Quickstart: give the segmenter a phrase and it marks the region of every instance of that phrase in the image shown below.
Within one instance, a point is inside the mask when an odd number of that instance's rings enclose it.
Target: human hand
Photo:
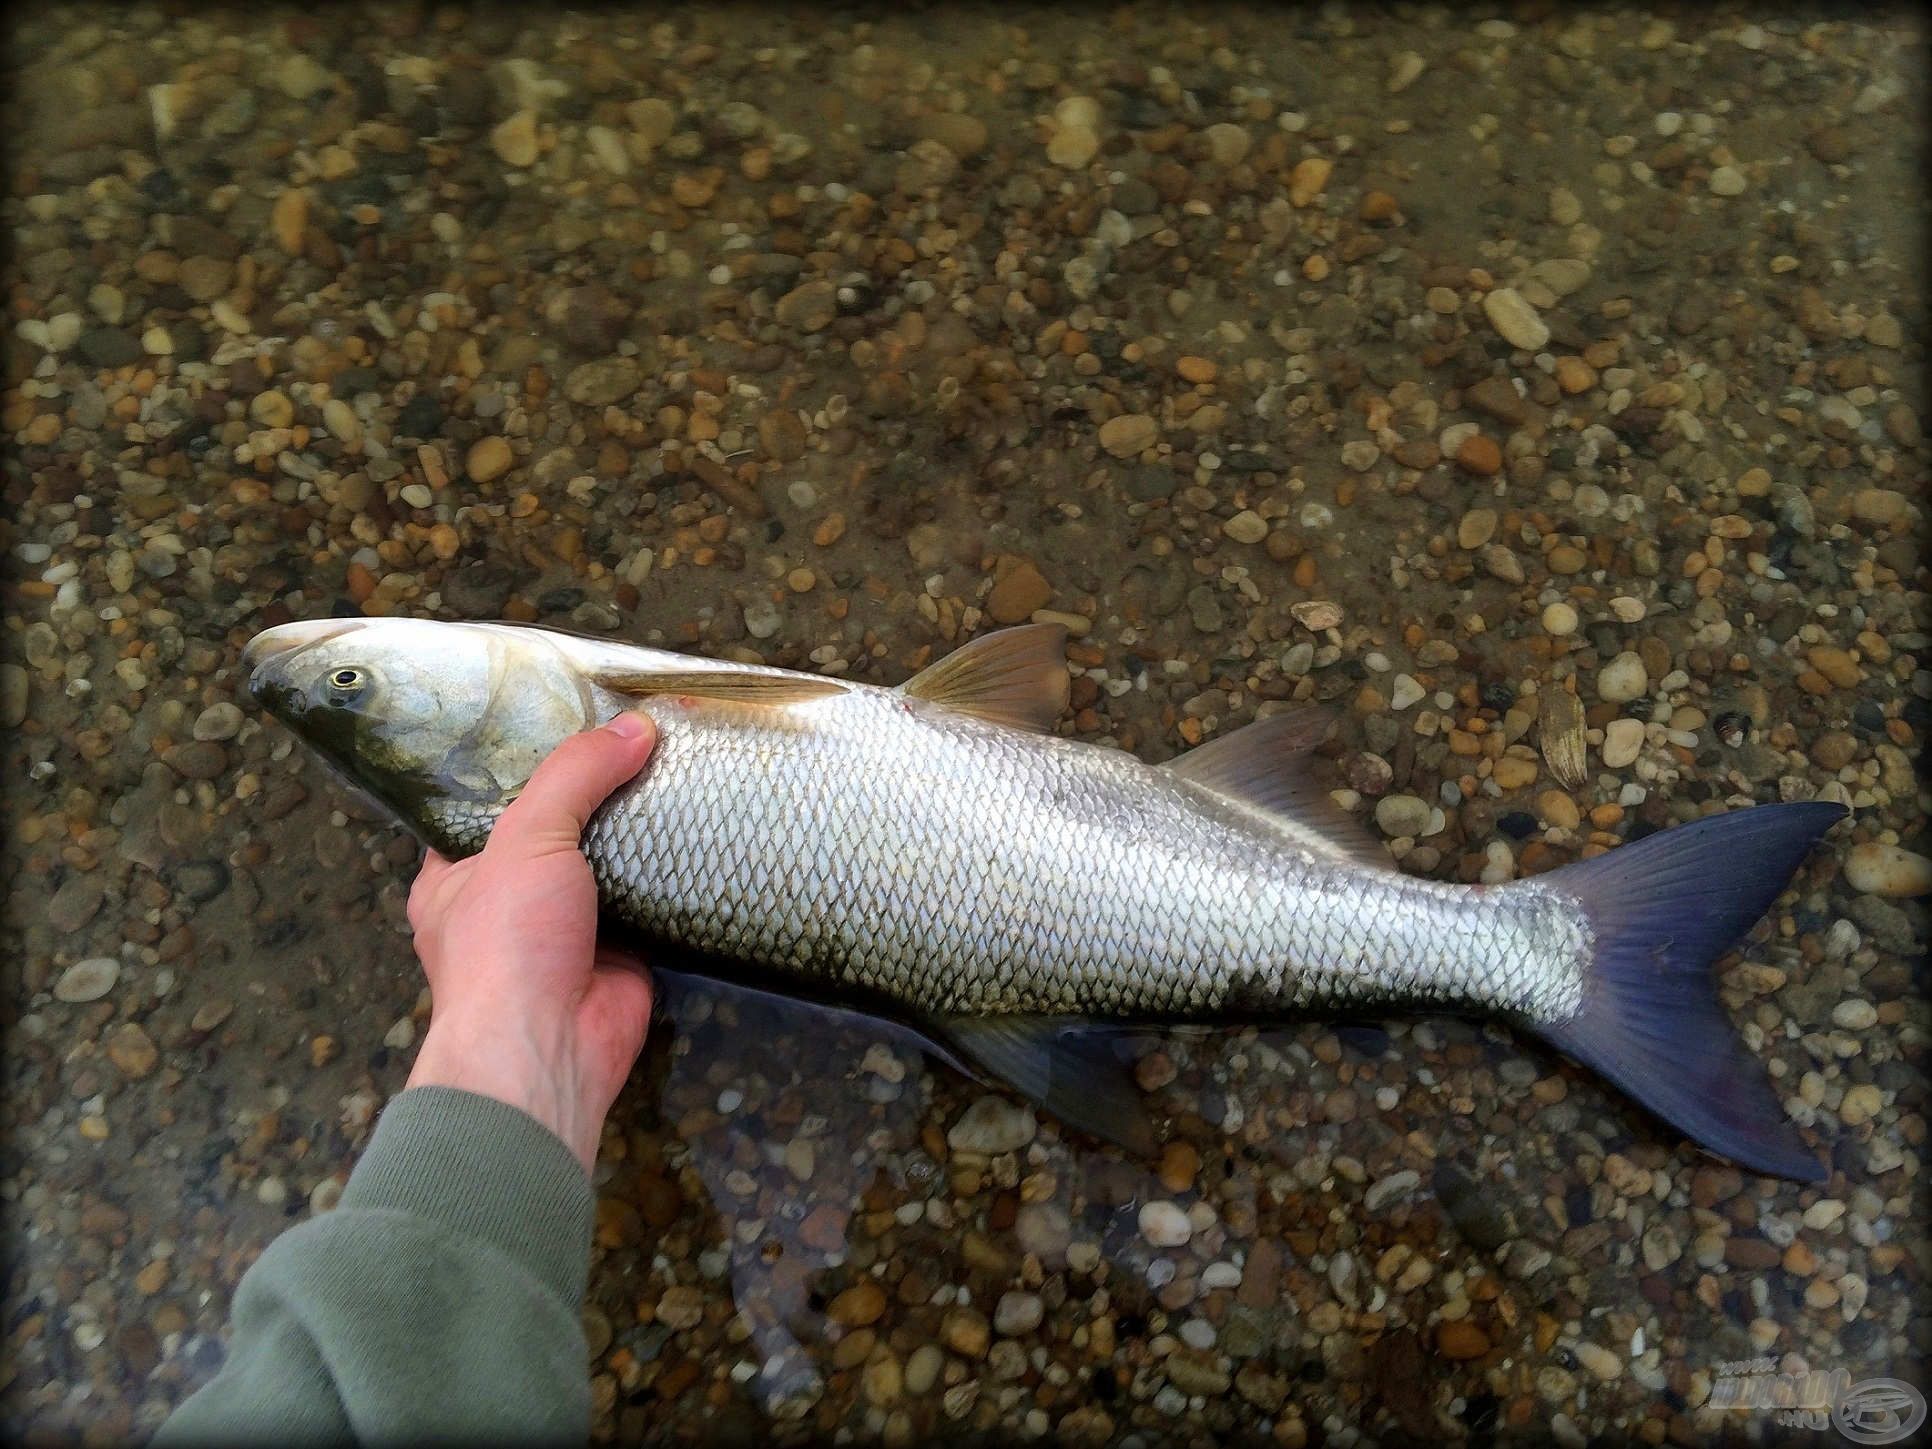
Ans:
[[[524,1111],[561,1137],[589,1173],[594,1165],[603,1119],[641,1049],[652,1006],[649,979],[636,959],[598,945],[596,882],[579,846],[584,822],[612,790],[635,775],[655,745],[655,728],[646,715],[625,712],[604,726],[568,738],[542,762],[523,791],[498,820],[482,853],[455,863],[429,850],[411,892],[407,910],[432,997],[432,1018],[407,1086],[445,1085],[487,1095]]]

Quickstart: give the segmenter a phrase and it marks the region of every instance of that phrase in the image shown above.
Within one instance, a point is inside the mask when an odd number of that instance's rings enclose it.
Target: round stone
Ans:
[[[1152,1245],[1158,1247],[1177,1247],[1186,1244],[1193,1234],[1193,1226],[1186,1213],[1174,1202],[1163,1200],[1153,1200],[1141,1205],[1138,1216],[1138,1224],[1141,1235]]]
[[[1376,805],[1375,816],[1378,827],[1389,837],[1418,837],[1426,832],[1431,813],[1429,805],[1416,796],[1404,794],[1384,796]]]
[[[511,467],[513,456],[509,443],[500,436],[488,435],[477,440],[468,450],[465,467],[468,475],[475,482],[489,482],[501,477]]]
[[[1604,727],[1604,739],[1601,751],[1602,761],[1606,768],[1616,769],[1626,767],[1636,760],[1642,749],[1645,738],[1645,726],[1640,720],[1618,719],[1611,722]]]
[[[1252,544],[1260,542],[1268,535],[1268,523],[1252,509],[1239,512],[1224,523],[1223,531],[1227,537],[1239,543]]]
[[[1714,169],[1710,175],[1708,185],[1712,193],[1719,196],[1735,196],[1740,194],[1746,189],[1747,181],[1742,171],[1731,165],[1723,165]]]
[[[1633,651],[1624,651],[1616,656],[1599,671],[1597,682],[1598,697],[1604,701],[1620,703],[1631,701],[1645,695],[1649,686],[1648,673],[1641,657]]]

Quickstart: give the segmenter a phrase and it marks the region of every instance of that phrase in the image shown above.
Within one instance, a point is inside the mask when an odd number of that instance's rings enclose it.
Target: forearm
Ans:
[[[580,1314],[588,1261],[592,1200],[584,1170],[561,1139],[518,1110],[470,1092],[421,1086],[391,1102],[335,1210],[287,1232],[271,1244],[237,1288],[228,1361],[215,1379],[179,1407],[160,1432],[159,1442],[358,1440],[372,1441],[585,1439],[589,1426],[589,1395]]]

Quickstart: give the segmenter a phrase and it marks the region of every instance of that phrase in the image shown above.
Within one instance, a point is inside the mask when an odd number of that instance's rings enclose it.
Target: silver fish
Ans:
[[[567,735],[635,707],[653,716],[660,741],[646,768],[596,812],[582,839],[607,912],[646,933],[767,972],[796,992],[884,1003],[991,1076],[1008,1082],[1076,1126],[1144,1146],[1145,1112],[1076,1027],[1085,1022],[1248,1022],[1314,1011],[1409,1008],[1506,1017],[1593,1067],[1708,1148],[1764,1172],[1816,1181],[1825,1174],[1728,1028],[1710,985],[1709,966],[1771,905],[1816,840],[1846,812],[1831,803],[1771,805],[1707,818],[1529,880],[1482,888],[1407,877],[1303,767],[1329,726],[1322,711],[1293,710],[1228,733],[1162,766],[1051,733],[1069,693],[1061,628],[1031,625],[979,637],[894,689],[512,625],[380,619],[294,622],[262,632],[244,653],[253,695],[334,765],[446,854],[473,854],[543,756]]]

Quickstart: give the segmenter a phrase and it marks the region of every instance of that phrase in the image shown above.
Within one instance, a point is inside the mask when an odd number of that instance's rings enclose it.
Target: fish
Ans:
[[[1711,970],[1768,909],[1845,808],[1829,801],[1765,804],[1706,816],[1524,880],[1469,886],[1405,874],[1366,825],[1337,804],[1310,764],[1333,722],[1321,707],[1290,708],[1221,734],[1162,764],[1055,733],[1070,696],[1062,625],[1023,625],[976,636],[895,688],[516,624],[384,617],[298,621],[261,631],[242,654],[250,694],[331,766],[444,855],[474,854],[545,755],[568,736],[633,708],[653,718],[659,741],[644,768],[591,816],[580,841],[609,919],[696,953],[718,977],[896,1016],[981,1079],[1006,1084],[1073,1127],[1145,1151],[1154,1141],[1147,1111],[1105,1031],[1140,1025],[1262,1024],[1320,1013],[1419,1011],[1501,1018],[1593,1070],[1700,1146],[1761,1174],[1817,1182],[1827,1174],[1726,1019]]]

